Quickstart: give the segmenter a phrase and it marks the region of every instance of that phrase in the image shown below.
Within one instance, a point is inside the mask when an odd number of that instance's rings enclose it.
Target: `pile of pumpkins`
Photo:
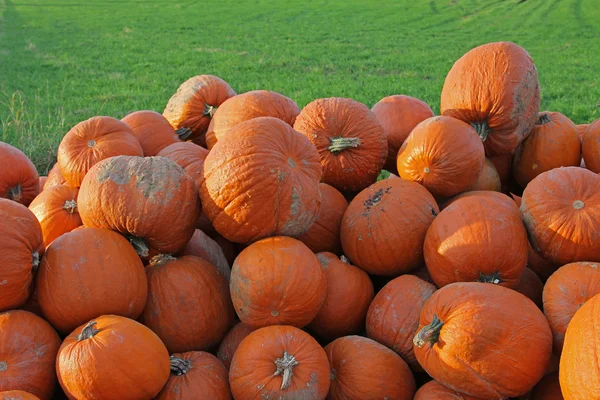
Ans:
[[[385,97],[370,109],[352,98],[320,98],[300,109],[294,101],[273,91],[257,90],[237,95],[223,79],[203,74],[183,82],[162,113],[135,111],[121,120],[101,115],[76,124],[61,140],[56,165],[42,178],[20,150],[0,142],[0,399],[107,399],[134,400],[237,399],[425,400],[438,399],[599,399],[600,311],[600,161],[600,121],[580,127],[558,112],[540,112],[540,92],[536,67],[526,51],[512,42],[497,42],[471,49],[453,65],[442,88],[440,117],[422,100],[402,95]]]

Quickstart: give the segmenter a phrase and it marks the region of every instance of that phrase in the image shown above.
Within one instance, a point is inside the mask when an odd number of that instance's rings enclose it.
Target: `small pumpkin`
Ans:
[[[233,357],[239,345],[254,329],[247,325],[239,321],[235,326],[234,325],[220,343],[217,352],[217,357],[223,364],[227,370],[229,370]]]
[[[445,386],[434,380],[433,380],[420,387],[418,391],[417,391],[413,400],[483,400],[457,392]]]
[[[168,158],[183,168],[187,176],[193,180],[199,190],[204,179],[204,164],[205,160],[208,155],[208,150],[191,142],[181,142],[167,146],[158,153],[158,156],[166,157]]]
[[[57,161],[53,166],[48,173],[48,175],[44,188],[47,188],[58,185],[66,185],[66,181],[64,177],[63,178],[60,168],[60,166]]]
[[[19,390],[9,390],[11,391],[6,391],[0,392],[0,400],[41,400],[36,396],[27,392],[26,392]]]
[[[138,140],[142,148],[144,156],[156,156],[164,148],[172,144],[180,142],[178,135],[164,116],[154,111],[146,110],[132,112],[121,119],[121,121],[127,124],[132,130],[134,135]]]
[[[496,156],[486,157],[493,163],[503,185],[507,183],[511,175],[512,162],[513,160],[512,154],[508,154],[504,154]]]
[[[582,143],[586,132],[588,128],[591,124],[580,124],[576,125],[580,140],[581,140]]]
[[[583,158],[586,168],[595,173],[600,173],[600,119],[597,119],[589,125],[585,132],[582,142],[582,148]]]
[[[236,400],[280,399],[285,400],[299,399],[308,400],[320,400],[326,398],[330,384],[330,372],[328,359],[322,347],[308,334],[297,328],[290,326],[275,325],[259,329],[249,334],[240,344],[232,361],[229,377],[232,394]]]
[[[501,192],[501,179],[494,165],[495,164],[486,157],[482,170],[474,184],[468,189],[471,191],[479,190],[484,191],[492,191]]]
[[[529,268],[525,268],[522,275],[519,284],[513,289],[524,295],[534,302],[541,310],[542,307],[542,295],[544,287],[544,284],[538,275],[534,271]]]
[[[294,129],[306,136],[318,150],[323,170],[323,181],[341,191],[359,191],[376,182],[378,176],[387,160],[388,152],[387,140],[383,129],[372,112],[363,104],[351,99],[339,98],[316,99],[304,107],[294,124]]]
[[[32,202],[29,207],[40,223],[42,231],[45,247],[49,245],[57,238],[64,234],[69,232],[82,225],[82,222],[77,209],[77,197],[79,189],[61,185],[50,187],[40,193]]]
[[[546,375],[534,388],[531,393],[530,400],[564,400],[561,390],[560,386],[558,373],[551,373],[553,374]]]
[[[224,277],[229,282],[231,271],[228,260],[226,258],[222,248],[218,243],[200,230],[197,229],[188,243],[181,253],[185,255],[195,256],[204,259],[213,265]]]
[[[22,204],[28,206],[31,202],[40,192],[40,185],[38,173],[34,165],[28,157],[20,150],[4,142],[0,142],[0,198],[8,199]]]

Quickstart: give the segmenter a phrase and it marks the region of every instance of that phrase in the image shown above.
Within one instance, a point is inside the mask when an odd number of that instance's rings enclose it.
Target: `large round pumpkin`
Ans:
[[[208,155],[208,150],[191,142],[182,142],[168,145],[158,153],[158,156],[167,157],[183,168],[185,172],[195,183],[199,190],[204,179],[204,164],[205,160]]]
[[[434,196],[447,197],[455,195],[468,189],[474,185],[482,171],[485,159],[484,149],[482,143],[475,130],[468,124],[455,118],[444,116],[438,116],[427,119],[416,126],[408,137],[398,153],[397,166],[400,177],[420,183],[428,189]]]
[[[425,238],[424,247],[425,262],[433,280],[440,287],[456,282],[472,282],[476,281],[493,283],[513,288],[518,285],[527,263],[528,247],[527,233],[516,209],[510,200],[503,200],[487,195],[480,195],[461,198],[446,207],[432,223]]]
[[[555,112],[541,112],[538,117],[535,125],[531,133],[516,150],[512,170],[516,181],[523,189],[534,178],[544,172],[563,166],[579,166],[581,161],[581,144],[575,124],[568,118],[562,114]]]
[[[523,194],[521,206],[521,211],[524,223],[527,228],[533,249],[539,252],[541,256],[555,263],[563,264],[579,261],[600,262],[600,241],[597,236],[600,229],[600,176],[590,171],[577,167],[566,167],[556,169],[543,173],[530,182]]]
[[[240,253],[233,264],[230,283],[230,291],[234,307],[241,321],[254,328],[281,324],[303,327],[314,319],[325,300],[327,289],[327,280],[319,261],[312,251],[301,242],[293,238],[281,236],[263,239],[250,245]]]
[[[11,391],[6,391],[0,392],[0,400],[40,400],[40,398],[30,393],[19,390],[9,390]]]
[[[493,162],[490,159],[486,158],[482,170],[474,184],[469,187],[469,191],[492,191],[501,192],[502,184],[500,176],[496,169]]]
[[[374,184],[361,192],[353,199],[344,215],[341,230],[341,241],[344,252],[351,262],[372,275],[396,276],[416,268],[423,262],[422,248],[427,229],[440,211],[432,195],[422,185],[402,179],[385,179]]]
[[[541,310],[542,306],[542,296],[544,285],[541,279],[533,270],[529,268],[525,268],[521,277],[521,279],[517,286],[513,289],[524,295],[534,302]]]
[[[183,255],[195,256],[203,259],[207,261],[217,268],[217,269],[229,282],[231,271],[230,266],[221,246],[217,242],[200,230],[198,228],[182,252]]]
[[[229,369],[234,355],[239,345],[254,329],[247,325],[239,321],[227,334],[220,343],[216,354],[217,358],[222,362],[226,369]]]
[[[234,322],[234,313],[225,277],[210,263],[200,258],[192,256],[185,256],[178,259],[168,255],[159,255],[154,257],[146,268],[148,283],[148,300],[142,314],[141,321],[159,336],[170,352],[183,352],[195,350],[209,350],[220,342]]]
[[[169,354],[163,343],[152,331],[136,321],[121,316],[105,315],[94,319],[76,329],[64,340],[56,359],[56,368],[59,381],[66,395],[71,399],[119,399],[128,400],[151,399],[157,395],[167,382],[170,372]]]
[[[77,197],[79,189],[61,185],[59,186],[51,186],[40,193],[32,202],[29,207],[40,223],[43,235],[44,243],[48,247],[54,240],[64,234],[69,232],[81,225],[83,225],[77,209]]]
[[[31,202],[40,192],[39,175],[34,165],[28,157],[20,150],[4,142],[0,142],[0,198],[5,198],[28,206]]]
[[[564,400],[561,390],[559,380],[558,371],[547,375],[538,383],[532,391],[530,397],[531,400]]]
[[[351,99],[339,98],[316,99],[306,105],[296,120],[294,128],[308,138],[318,150],[323,170],[323,182],[331,185],[341,191],[360,191],[375,182],[387,159],[388,153],[387,140],[383,129],[372,112],[363,104]]]
[[[585,131],[582,141],[582,148],[583,158],[586,168],[596,173],[600,173],[600,118],[591,123]]]
[[[21,310],[12,310],[0,314],[0,391],[15,390],[23,390],[35,395],[42,400],[52,400],[56,384],[55,365],[56,355],[60,346],[60,338],[51,326],[43,319],[29,312]]]
[[[193,235],[200,211],[198,191],[193,182],[177,164],[164,157],[134,157],[120,156],[101,161],[90,170],[83,181],[78,198],[79,213],[85,226],[110,229],[126,235],[133,244],[140,255],[148,256],[151,250],[168,253],[177,252],[183,249]]]
[[[212,222],[215,229],[228,240],[240,243],[252,242],[267,236],[279,235],[298,236],[306,232],[317,218],[321,202],[318,184],[321,178],[321,169],[317,151],[307,139],[281,120],[271,117],[261,117],[236,125],[212,150],[206,159],[204,167],[204,180],[200,192],[204,212]]]
[[[66,185],[66,181],[62,175],[60,168],[60,166],[57,161],[53,166],[48,173],[48,177],[45,183],[44,188],[47,188],[58,185]]]
[[[32,283],[35,272],[39,265],[44,249],[42,230],[36,216],[28,209],[19,203],[6,199],[0,198],[0,293],[0,311],[21,307],[32,294]]]
[[[143,150],[144,156],[155,156],[164,148],[180,141],[175,131],[164,116],[154,111],[146,110],[132,112],[120,120],[127,124],[132,130],[134,135],[138,140]]]
[[[125,123],[112,117],[98,116],[81,122],[74,126],[63,138],[58,148],[58,161],[61,173],[69,186],[79,187],[90,168],[100,161],[115,156],[144,156],[143,150],[132,129]]]
[[[417,391],[413,400],[483,400],[485,399],[480,399],[457,392],[445,386],[434,380],[433,380],[420,387],[418,391]]]
[[[530,132],[535,124],[540,105],[540,94],[537,70],[531,58],[525,49],[511,42],[496,42],[482,45],[470,50],[455,63],[447,75],[442,89],[440,110],[442,114],[460,119],[471,124],[476,130],[484,143],[486,154],[491,156],[500,154],[511,153]]]
[[[324,350],[310,335],[297,328],[290,326],[275,325],[258,329],[247,336],[240,344],[235,354],[231,365],[229,377],[233,397],[237,400],[254,400],[269,399],[292,400],[298,399],[307,400],[323,400],[327,395],[330,384],[330,372],[328,360]]]

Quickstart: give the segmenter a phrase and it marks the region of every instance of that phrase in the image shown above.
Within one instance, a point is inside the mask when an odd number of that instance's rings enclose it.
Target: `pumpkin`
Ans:
[[[319,183],[319,189],[321,196],[321,204],[319,213],[317,219],[309,229],[297,238],[308,246],[314,253],[325,252],[331,252],[337,254],[341,254],[340,232],[343,215],[348,206],[348,203],[343,195],[336,189],[331,186],[324,183]]]
[[[524,192],[520,209],[530,237],[532,247],[544,258],[554,263],[563,264],[579,261],[600,262],[600,242],[597,238],[597,233],[600,229],[600,215],[599,211],[600,197],[600,176],[590,171],[577,167],[566,167],[552,170],[541,174],[530,182]]]
[[[384,286],[382,290],[377,293],[368,310],[366,321],[366,329],[368,337],[384,345],[398,353],[415,371],[420,369],[414,354],[412,341],[419,325],[419,318],[421,310],[425,302],[436,290],[435,286],[413,275],[403,275],[394,279]]]
[[[170,358],[171,364],[171,375],[165,386],[155,399],[160,400],[227,400],[232,398],[228,383],[228,371],[219,360],[212,354],[200,351],[173,354]]]
[[[480,195],[461,198],[445,208],[433,222],[427,232],[424,243],[424,252],[425,262],[432,278],[438,287],[442,287],[454,282],[471,282],[475,281],[492,283],[514,288],[518,285],[527,263],[528,246],[527,233],[513,203],[508,199],[499,199],[494,196]]]
[[[501,155],[488,157],[487,159],[493,163],[502,183],[507,183],[510,177],[511,173],[512,163],[513,159],[512,154],[503,154]]]
[[[215,232],[210,235],[211,239],[215,241],[221,248],[229,265],[232,265],[236,258],[238,254],[238,250],[236,244],[226,239],[217,233]]]
[[[360,191],[375,182],[387,159],[388,153],[387,140],[383,129],[374,114],[363,104],[351,99],[337,98],[316,99],[304,107],[294,124],[294,129],[306,136],[318,150],[323,170],[323,181],[341,191]]]
[[[248,243],[272,235],[299,236],[308,230],[318,216],[321,201],[318,184],[321,177],[321,169],[317,151],[308,140],[281,120],[271,117],[261,117],[236,125],[211,151],[205,161],[204,178],[200,192],[204,212],[212,222],[215,229],[228,240],[240,243]]]
[[[476,282],[450,284],[436,291],[426,302],[421,312],[419,328],[413,340],[416,358],[426,372],[442,384],[456,391],[485,399],[499,399],[518,396],[527,392],[542,378],[552,352],[552,335],[545,317],[535,304],[519,293],[504,287]]]
[[[239,321],[227,334],[220,343],[217,352],[217,357],[223,364],[227,370],[229,370],[233,357],[241,341],[249,335],[254,329],[247,325]]]
[[[229,281],[231,271],[230,268],[229,263],[224,254],[223,250],[218,243],[205,234],[200,230],[197,229],[188,243],[182,252],[183,255],[195,256],[204,259],[210,263]]]
[[[385,399],[412,400],[416,390],[415,380],[405,361],[393,351],[371,339],[358,336],[346,336],[335,340],[325,347],[325,351],[330,364],[331,372],[331,382],[328,397],[331,400],[360,399]]]
[[[204,177],[203,173],[205,160],[208,154],[208,150],[200,146],[190,142],[181,142],[167,146],[158,153],[158,156],[166,157],[168,158],[183,168],[187,176],[193,180],[197,188],[200,189]]]
[[[132,130],[134,135],[138,140],[142,148],[144,156],[156,156],[164,148],[172,144],[180,142],[179,138],[173,128],[164,116],[154,111],[146,110],[141,111],[136,111],[129,114],[122,118],[121,121],[127,124]]]
[[[170,372],[170,363],[169,354],[163,343],[152,331],[136,321],[121,316],[102,315],[77,328],[65,339],[58,352],[56,367],[59,382],[69,399],[121,399],[125,400],[152,399],[159,393],[168,380]]]
[[[580,140],[583,142],[584,137],[586,132],[588,128],[591,124],[580,124],[576,125]]]
[[[547,318],[553,334],[554,344],[554,352],[560,356],[563,346],[565,334],[570,321],[577,310],[587,301],[596,295],[600,293],[600,265],[595,263],[581,262],[577,262],[564,265],[551,275],[547,281],[543,289],[543,302],[544,312]]]
[[[568,118],[562,114],[555,112],[541,112],[531,133],[516,150],[513,163],[513,174],[517,183],[524,188],[534,178],[544,172],[563,166],[579,166],[581,162],[581,144],[575,124]]]
[[[443,210],[453,203],[460,199],[467,197],[480,196],[484,196],[493,198],[503,202],[513,208],[515,212],[520,213],[517,203],[510,198],[506,194],[494,191],[484,190],[476,190],[464,192],[449,199],[442,203],[440,208]]]
[[[170,98],[163,113],[164,116],[169,122],[178,132],[182,139],[187,140],[191,140],[203,146],[206,146],[206,140],[205,136],[209,125],[218,107],[228,99],[236,95],[236,94],[226,81],[218,77],[210,75],[199,75],[190,78],[181,84],[174,95]]]
[[[530,243],[528,250],[528,260],[527,264],[528,268],[535,272],[542,281],[542,282],[546,282],[549,277],[561,266],[544,258],[534,251]]]
[[[427,229],[440,210],[432,195],[422,186],[416,183],[402,179],[386,179],[372,185],[358,194],[351,202],[343,217],[341,231],[341,241],[344,252],[354,265],[358,266],[370,274],[388,276],[396,276],[416,268],[423,262],[422,248]]]
[[[39,302],[37,298],[37,293],[35,289],[35,287],[32,294],[27,301],[20,309],[31,312],[32,313],[40,317],[44,318],[43,313],[39,304]]]
[[[168,253],[174,253],[182,250],[193,235],[200,211],[198,191],[193,182],[178,165],[164,157],[139,157],[117,156],[100,162],[93,166],[83,181],[78,198],[79,214],[85,226],[110,229],[127,236],[141,256],[147,257],[152,251]]]
[[[308,326],[311,331],[316,333],[318,337],[328,341],[347,335],[360,333],[364,328],[367,311],[374,295],[373,283],[365,272],[349,263],[345,256],[339,258],[333,253],[324,252],[316,254],[325,274],[327,285],[325,301],[315,317]]]
[[[513,289],[524,295],[534,302],[539,308],[542,308],[542,295],[544,284],[535,272],[529,268],[525,268],[522,275],[519,284]]]
[[[61,342],[59,337],[52,327],[43,319],[29,312],[21,310],[12,310],[0,314],[0,392],[11,390],[21,390],[26,391],[38,397],[42,400],[52,400],[56,384],[55,367],[54,363]]]
[[[531,131],[535,123],[540,105],[540,94],[537,70],[531,58],[525,49],[511,42],[496,42],[482,45],[470,50],[455,63],[447,75],[442,89],[440,110],[442,115],[454,117],[469,123],[474,127],[484,143],[487,156],[512,153]]]
[[[485,159],[483,145],[476,132],[469,124],[454,118],[443,116],[438,116],[427,119],[416,126],[408,137],[398,153],[397,166],[400,177],[420,183],[428,189],[434,196],[447,197],[455,195],[468,189],[475,184],[482,171]]]
[[[431,277],[427,268],[424,264],[410,273],[413,274],[413,275],[435,286],[435,284],[431,278]]]
[[[373,106],[371,110],[384,130],[388,145],[388,156],[384,168],[388,171],[393,172],[397,172],[396,162],[398,151],[415,126],[424,120],[434,116],[434,113],[427,103],[414,97],[403,95],[392,95],[382,99]]]
[[[554,373],[545,376],[535,387],[532,392],[530,398],[532,400],[562,400],[564,399],[562,395],[559,380],[558,373]]]
[[[140,316],[146,302],[148,287],[143,265],[132,246],[119,234],[105,229],[87,228],[68,233],[55,240],[47,249],[36,279],[36,291],[39,303],[45,317],[60,333],[67,334],[80,325],[99,315],[108,314],[120,315],[134,319]]]
[[[41,400],[36,396],[32,394],[19,390],[9,390],[11,391],[6,391],[0,392],[0,400]]]
[[[61,185],[59,186],[52,186],[41,192],[32,202],[29,207],[40,223],[44,242],[46,246],[50,245],[55,239],[68,232],[82,225],[82,222],[77,209],[77,201],[78,189]]]
[[[501,180],[499,175],[493,163],[490,159],[486,158],[482,170],[474,184],[468,189],[471,191],[479,190],[484,191],[492,191],[501,192]]]
[[[600,173],[600,119],[598,119],[590,124],[586,130],[582,142],[582,148],[583,158],[586,168],[596,173]]]
[[[18,149],[4,142],[0,142],[0,198],[8,199],[28,206],[31,202],[40,192],[40,185],[38,173],[34,165],[24,153]]]
[[[445,386],[434,380],[433,380],[420,387],[417,391],[413,400],[483,400],[457,392]]]
[[[297,328],[290,326],[275,325],[259,329],[249,334],[240,344],[232,361],[229,377],[232,394],[236,400],[249,400],[272,399],[291,400],[295,399],[312,400],[326,399],[330,384],[330,376],[329,363],[324,350],[310,335]]]
[[[285,122],[289,127],[293,125],[300,111],[296,103],[291,99],[283,95],[276,92],[264,90],[254,90],[233,97],[224,102],[214,115],[210,123],[206,136],[207,149],[212,150],[216,143],[221,140],[224,136],[229,135],[234,127],[243,122],[259,117],[273,117]]]
[[[40,225],[35,216],[29,209],[19,203],[6,199],[0,198],[0,248],[0,253],[2,257],[0,264],[0,312],[22,306],[32,294],[32,283],[34,274],[37,269],[44,250],[42,231]]]
[[[292,325],[300,328],[305,326],[315,318],[326,298],[327,286],[326,276],[318,259],[308,247],[298,240],[288,237],[281,236],[263,239],[250,245],[240,253],[233,264],[230,283],[230,292],[234,307],[240,320],[251,327],[256,328],[272,325]]]
[[[66,185],[66,181],[62,175],[60,168],[60,166],[57,161],[53,166],[48,173],[48,177],[44,186],[45,189],[53,186],[62,185]]]
[[[41,192],[44,188],[45,184],[47,180],[47,176],[39,176],[39,184],[40,190]]]
[[[61,173],[68,185],[74,187],[80,187],[85,176],[92,166],[102,160],[115,156],[144,156],[143,150],[132,129],[125,123],[112,117],[98,116],[81,122],[74,126],[63,138],[58,148],[58,162]]]

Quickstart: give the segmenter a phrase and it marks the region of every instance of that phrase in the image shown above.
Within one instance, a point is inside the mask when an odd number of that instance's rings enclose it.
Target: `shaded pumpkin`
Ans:
[[[441,114],[463,120],[474,127],[484,143],[486,155],[490,156],[511,153],[532,130],[540,108],[540,93],[537,70],[530,56],[525,49],[511,42],[496,42],[482,45],[472,49],[455,62],[445,79],[441,95]]]
[[[213,239],[221,248],[229,265],[231,266],[235,260],[238,254],[237,245],[234,243],[226,239],[218,233],[215,232],[210,234],[211,239]]]
[[[588,128],[591,124],[580,124],[576,125],[580,140],[583,142],[584,137],[586,132]]]
[[[513,160],[512,154],[504,154],[496,156],[487,157],[494,165],[502,183],[505,184],[507,183],[511,175],[512,162]]]
[[[445,386],[434,380],[433,380],[420,387],[418,391],[417,391],[413,400],[483,400],[457,392]]]
[[[217,352],[217,357],[223,364],[225,368],[229,370],[233,357],[239,345],[254,329],[247,325],[239,321],[235,326],[233,326],[220,343]]]
[[[39,179],[39,184],[40,190],[41,192],[44,188],[45,184],[47,180],[47,176],[40,176]]]
[[[31,202],[40,192],[40,185],[38,172],[31,160],[20,150],[4,142],[0,142],[0,198],[8,199],[22,204],[28,206]]]
[[[158,153],[158,156],[167,157],[184,169],[186,175],[192,179],[199,190],[204,179],[204,164],[205,160],[208,155],[208,150],[191,142],[182,142],[168,145]]]
[[[121,121],[127,124],[132,130],[134,135],[138,140],[142,148],[144,156],[156,156],[164,148],[172,144],[180,142],[178,135],[170,124],[163,115],[154,111],[146,110],[132,112],[121,119]]]
[[[219,244],[203,232],[197,229],[188,243],[182,252],[182,255],[187,255],[199,257],[211,263],[225,278],[228,282],[230,277],[231,271],[228,260],[226,258],[222,248]]]
[[[544,284],[538,275],[534,271],[529,268],[525,268],[522,275],[519,284],[513,289],[524,295],[534,302],[541,310],[542,307],[542,295],[544,287]]]
[[[505,194],[500,192],[485,190],[477,190],[475,191],[470,191],[464,192],[449,199],[444,202],[441,206],[441,210],[443,210],[452,204],[460,199],[464,198],[478,196],[476,197],[483,196],[492,198],[503,202],[513,208],[515,212],[520,213],[517,203]]]
[[[40,400],[40,398],[30,393],[19,390],[9,390],[11,391],[6,391],[0,392],[0,400]]]
[[[531,393],[530,400],[563,400],[563,398],[560,386],[558,373],[556,372],[545,376],[534,388]]]
[[[354,265],[358,266],[370,274],[388,276],[396,276],[416,268],[423,262],[422,248],[426,232],[435,217],[439,213],[439,209],[432,195],[422,185],[402,179],[387,179],[378,182],[361,192],[353,199],[344,215],[341,230],[341,241],[344,252]]]
[[[47,188],[58,185],[66,185],[66,181],[64,177],[63,178],[60,168],[60,166],[57,161],[53,166],[48,173],[48,175],[44,188]]]
[[[294,129],[306,136],[318,150],[323,170],[323,176],[322,181],[341,191],[359,191],[374,183],[386,162],[388,154],[387,140],[383,129],[374,114],[363,104],[351,99],[339,98],[316,99],[305,106],[294,123]]]
[[[544,258],[537,253],[529,243],[528,250],[528,258],[527,267],[536,273],[540,278],[542,282],[546,282],[549,277],[561,266]]]
[[[492,191],[501,192],[501,180],[499,175],[494,165],[495,164],[486,157],[482,170],[474,184],[470,186],[468,190],[473,191],[477,190],[486,191]]]
[[[586,168],[595,173],[600,173],[600,119],[597,119],[589,125],[585,132],[582,142],[582,146],[583,160],[585,163]]]
[[[20,309],[31,312],[32,313],[40,317],[44,318],[37,296],[37,292],[34,286],[33,292],[27,301]]]

